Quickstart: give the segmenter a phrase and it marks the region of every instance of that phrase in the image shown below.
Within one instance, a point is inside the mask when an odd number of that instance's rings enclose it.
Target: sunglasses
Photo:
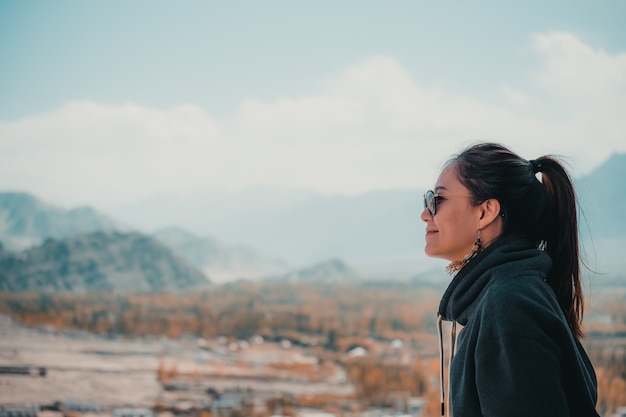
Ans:
[[[444,196],[437,194],[432,190],[428,190],[424,195],[424,208],[427,208],[429,212],[432,216],[436,215],[438,204],[443,200],[450,197],[471,197],[471,195],[446,195]]]

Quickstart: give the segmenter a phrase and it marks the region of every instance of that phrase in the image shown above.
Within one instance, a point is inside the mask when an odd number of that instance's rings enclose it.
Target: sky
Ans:
[[[217,2],[193,1],[0,1],[0,191],[27,191],[50,203],[68,207],[90,205],[104,210],[133,203],[162,192],[194,193],[262,186],[310,190],[325,194],[358,194],[379,189],[429,189],[448,156],[477,141],[499,141],[529,160],[545,154],[562,155],[576,177],[587,174],[615,152],[626,153],[626,2],[619,0],[577,1],[478,1],[474,2],[376,1],[239,1]]]

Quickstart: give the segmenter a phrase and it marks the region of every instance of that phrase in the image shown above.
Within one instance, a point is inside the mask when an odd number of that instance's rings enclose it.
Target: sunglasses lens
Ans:
[[[435,194],[431,189],[424,194],[424,207],[428,209],[430,213],[434,216],[436,212]]]

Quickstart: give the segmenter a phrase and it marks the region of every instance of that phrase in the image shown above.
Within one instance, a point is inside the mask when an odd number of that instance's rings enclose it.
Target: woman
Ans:
[[[580,342],[582,335],[583,295],[581,290],[575,195],[571,181],[565,169],[556,159],[546,156],[531,161],[525,160],[501,145],[486,143],[470,147],[451,159],[440,174],[434,190],[426,193],[421,218],[426,224],[426,255],[451,261],[447,269],[455,275],[442,298],[438,312],[442,362],[442,412],[443,416],[443,338],[441,334],[441,320],[452,321],[449,397],[452,411],[458,416],[596,416],[597,384],[593,368]],[[456,322],[464,326],[458,337],[458,345],[455,354]]]

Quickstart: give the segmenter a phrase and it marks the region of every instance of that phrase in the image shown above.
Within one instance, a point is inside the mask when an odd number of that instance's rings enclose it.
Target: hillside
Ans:
[[[341,258],[353,265],[383,263],[387,266],[413,268],[417,262],[428,261],[422,256],[423,240],[423,226],[419,219],[422,203],[420,190],[395,190],[377,191],[354,196],[330,196],[309,193],[305,195],[300,190],[248,189],[226,194],[218,191],[206,190],[196,193],[176,195],[163,195],[135,204],[132,209],[113,210],[114,217],[147,230],[157,230],[172,224],[200,235],[211,235],[221,242],[232,242],[250,247],[278,257],[291,265],[309,265],[326,259]],[[220,197],[219,204],[215,203],[216,198],[208,198],[213,192]],[[148,217],[140,214],[149,212]],[[277,201],[272,201],[278,194]]]
[[[0,240],[5,249],[17,251],[41,243],[48,238],[58,239],[81,233],[101,231],[123,230],[122,226],[106,216],[97,212],[91,207],[81,207],[67,210],[47,204],[30,194],[18,192],[2,192],[0,196]]]
[[[614,154],[604,163],[588,175],[580,179],[576,183],[582,214],[582,226],[584,231],[587,223],[593,237],[613,237],[621,236],[626,237],[626,197],[626,154]]]
[[[48,239],[41,245],[16,254],[5,250],[0,250],[0,291],[42,291],[46,292],[55,291],[80,292],[94,291],[141,292],[179,291],[205,287],[211,283],[204,274],[159,242],[149,237],[136,233],[104,232],[93,232],[58,240]]]
[[[283,274],[265,277],[265,281],[271,281],[295,283],[301,282],[320,283],[352,283],[362,280],[358,273],[341,260],[336,259],[332,259],[324,262],[317,263],[311,266],[297,269],[291,271]]]
[[[263,276],[285,272],[288,266],[285,262],[255,249],[241,245],[233,246],[224,245],[215,239],[208,237],[195,235],[181,228],[171,227],[156,231],[152,236],[160,241],[210,276],[213,282],[221,282],[239,279],[257,279]]]

